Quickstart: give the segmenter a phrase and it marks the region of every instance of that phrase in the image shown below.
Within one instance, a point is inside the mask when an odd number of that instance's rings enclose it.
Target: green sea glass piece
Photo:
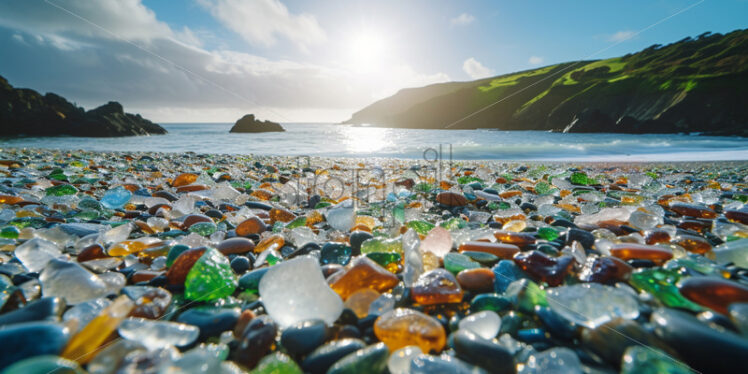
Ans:
[[[406,226],[413,229],[418,233],[424,235],[428,234],[429,231],[435,227],[436,226],[428,222],[421,220],[414,220],[407,223]]]
[[[587,176],[586,173],[582,172],[575,172],[570,176],[570,180],[572,184],[581,185],[587,185],[589,181]]]
[[[651,347],[645,347],[637,345],[633,345],[626,349],[622,359],[621,374],[657,374],[661,373],[676,374],[688,374],[692,372],[688,366],[667,355],[658,349]]]
[[[69,184],[62,184],[45,189],[46,196],[59,196],[72,195],[78,192],[77,188]]]
[[[185,285],[185,297],[191,300],[209,301],[222,298],[231,295],[237,287],[237,281],[235,276],[226,257],[214,248],[208,248],[203,255],[190,270],[186,278]]]
[[[631,274],[629,283],[640,291],[644,291],[652,295],[668,307],[687,309],[693,311],[701,311],[703,308],[682,296],[675,284],[682,278],[676,271],[657,268],[645,269]]]
[[[361,253],[365,254],[375,252],[385,252],[402,254],[403,252],[401,239],[399,237],[397,238],[386,239],[382,238],[375,238],[369,239],[363,242],[361,246]]]
[[[456,275],[458,273],[463,270],[477,268],[481,267],[479,263],[474,261],[469,257],[465,255],[458,253],[451,252],[453,253],[447,253],[444,257],[444,266],[447,270]]]
[[[288,356],[280,352],[275,352],[262,358],[256,368],[249,373],[253,374],[302,374],[302,371],[296,363]]]
[[[538,228],[537,235],[541,238],[550,241],[552,241],[559,237],[559,232],[554,229],[550,227],[543,227],[539,229]]]

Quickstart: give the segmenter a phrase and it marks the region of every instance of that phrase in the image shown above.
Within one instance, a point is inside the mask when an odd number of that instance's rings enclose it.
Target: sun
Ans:
[[[353,70],[360,73],[371,73],[376,72],[382,69],[384,63],[388,56],[387,45],[386,39],[383,34],[372,31],[365,31],[363,32],[355,33],[349,42],[348,49],[348,55],[349,62]]]

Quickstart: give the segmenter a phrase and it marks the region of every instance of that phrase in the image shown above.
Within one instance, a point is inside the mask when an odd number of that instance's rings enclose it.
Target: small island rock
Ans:
[[[230,131],[232,133],[247,133],[270,132],[284,132],[285,130],[277,123],[269,121],[261,121],[255,118],[254,114],[247,114],[237,121]]]

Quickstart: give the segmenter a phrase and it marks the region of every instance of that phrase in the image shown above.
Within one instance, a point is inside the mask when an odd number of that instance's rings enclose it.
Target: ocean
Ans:
[[[250,134],[229,133],[232,123],[168,123],[163,125],[170,133],[165,135],[116,138],[36,137],[0,139],[0,147],[17,147],[104,151],[143,151],[273,155],[365,158],[376,157],[417,159],[494,160],[581,161],[693,161],[748,160],[748,138],[666,134],[631,135],[623,134],[569,134],[534,131],[438,130],[393,129],[312,123],[282,123],[287,132]]]

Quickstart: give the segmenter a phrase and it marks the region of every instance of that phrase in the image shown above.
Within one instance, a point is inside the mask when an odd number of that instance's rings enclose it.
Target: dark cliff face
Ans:
[[[506,130],[530,130],[580,132],[657,133],[699,132],[706,134],[748,136],[748,30],[738,30],[725,35],[707,33],[664,46],[656,45],[636,53],[604,60],[571,62],[470,82],[448,83],[404,90],[391,97],[379,101],[356,113],[346,123],[408,128],[459,129],[492,128]]]
[[[271,132],[283,132],[286,130],[277,123],[269,121],[262,121],[255,119],[254,114],[247,114],[237,121],[230,131],[232,133],[248,133]]]
[[[110,102],[97,108],[87,111],[70,103],[64,98],[53,93],[42,95],[33,90],[13,88],[4,78],[0,76],[0,136],[56,136],[61,135],[74,136],[107,137],[159,134],[165,134],[166,130],[160,126],[137,115],[126,113],[118,102]]]

